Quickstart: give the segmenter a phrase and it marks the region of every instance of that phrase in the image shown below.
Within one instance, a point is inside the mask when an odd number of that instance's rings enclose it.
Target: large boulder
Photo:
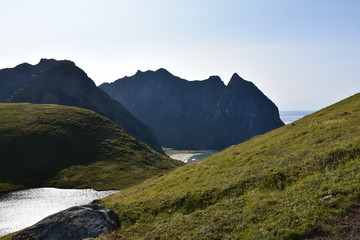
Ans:
[[[80,240],[86,238],[93,238],[112,231],[119,227],[119,223],[117,215],[111,210],[99,205],[85,205],[83,206],[79,206],[73,207],[50,216],[42,220],[36,224],[24,230],[11,238],[14,240],[22,240],[26,239],[41,240]]]

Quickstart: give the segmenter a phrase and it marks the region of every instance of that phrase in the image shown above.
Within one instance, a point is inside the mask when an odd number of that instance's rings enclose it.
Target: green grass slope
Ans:
[[[126,133],[114,123],[92,111],[78,108],[56,105],[20,104],[5,104],[0,104],[0,191],[7,191],[26,187],[49,186],[71,188],[121,189],[142,181],[152,176],[162,174],[177,166],[182,164],[156,152],[146,145],[140,142]]]
[[[181,167],[163,176],[149,180],[105,198],[105,205],[115,211],[120,218],[121,228],[117,231],[100,239],[302,239],[323,233],[341,235],[343,230],[338,223],[338,219],[349,211],[359,202],[360,192],[360,93],[297,121],[293,124],[282,127],[238,145],[229,148],[202,161]]]

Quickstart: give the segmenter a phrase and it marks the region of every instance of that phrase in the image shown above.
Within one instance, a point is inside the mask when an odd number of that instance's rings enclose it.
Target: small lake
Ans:
[[[96,191],[92,189],[68,189],[46,188],[38,188],[34,189],[30,189],[11,192],[0,195],[0,236],[3,236],[30,226],[50,215],[66,209],[73,206],[86,204],[96,199],[102,198],[119,191]]]

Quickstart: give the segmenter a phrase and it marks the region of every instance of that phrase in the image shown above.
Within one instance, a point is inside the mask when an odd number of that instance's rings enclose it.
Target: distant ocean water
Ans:
[[[282,121],[286,124],[292,123],[293,122],[301,118],[314,112],[316,111],[307,110],[303,110],[305,111],[279,111],[280,113],[280,117]]]
[[[212,152],[207,151],[203,152],[200,151],[196,153],[183,151],[185,152],[183,152],[170,154],[169,156],[174,159],[180,160],[186,163],[193,163],[208,157],[215,153],[216,153],[216,151]],[[301,118],[314,112],[316,111],[306,110],[308,111],[279,111],[281,120],[286,124],[292,123],[293,122]]]

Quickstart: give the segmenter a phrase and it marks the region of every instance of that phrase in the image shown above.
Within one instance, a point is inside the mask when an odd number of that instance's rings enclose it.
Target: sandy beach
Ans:
[[[184,162],[188,162],[186,161],[191,157],[195,155],[197,155],[200,153],[176,153],[174,154],[170,154],[169,157],[173,159],[179,160]]]

